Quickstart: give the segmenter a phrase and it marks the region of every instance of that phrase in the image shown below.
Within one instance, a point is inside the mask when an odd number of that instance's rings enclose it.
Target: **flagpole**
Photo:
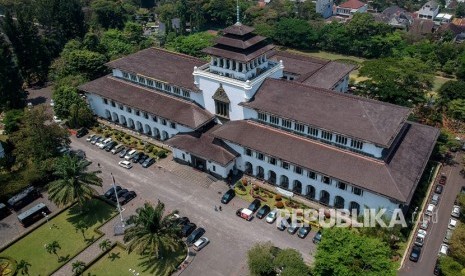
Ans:
[[[123,228],[124,226],[124,221],[123,219],[121,206],[119,202],[119,200],[117,194],[115,179],[112,173],[110,173],[112,178],[113,183],[113,187],[116,199],[118,211],[119,211],[120,219],[122,223]]]

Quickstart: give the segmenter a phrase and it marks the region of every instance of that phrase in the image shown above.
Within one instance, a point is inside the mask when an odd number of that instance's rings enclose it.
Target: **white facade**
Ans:
[[[357,9],[353,8],[349,8],[341,7],[338,6],[336,9],[336,14],[339,15],[346,16],[350,16],[356,13],[363,13],[367,12],[368,5],[367,7],[366,3],[365,5]]]
[[[206,159],[206,164],[207,166],[206,171],[212,174],[218,175],[219,176],[223,178],[227,178],[228,175],[231,170],[233,170],[235,164],[234,160],[225,166],[223,166],[211,160]],[[191,165],[193,163],[192,156],[190,153],[182,150],[181,149],[173,148],[173,157],[177,159],[181,160]]]
[[[439,11],[439,6],[436,2],[432,1],[428,1],[430,2],[425,3],[422,7],[417,13],[418,13],[418,18],[423,19],[427,19],[432,20],[438,15]]]
[[[121,103],[115,102],[109,99],[105,99],[95,94],[87,93],[88,102],[95,115],[113,122],[121,124],[140,132],[159,139],[164,140],[171,138],[179,132],[189,132],[194,130],[190,128],[176,123],[163,118],[132,107],[127,106]]]
[[[330,18],[328,17],[332,16],[332,11],[333,1],[331,0],[316,0],[315,2],[314,0],[316,7],[316,12],[322,15],[323,18]]]

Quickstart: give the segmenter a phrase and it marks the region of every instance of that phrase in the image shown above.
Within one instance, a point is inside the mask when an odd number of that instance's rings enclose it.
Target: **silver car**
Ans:
[[[203,248],[210,242],[208,238],[206,237],[202,237],[200,238],[193,244],[193,248],[195,251],[199,251]]]

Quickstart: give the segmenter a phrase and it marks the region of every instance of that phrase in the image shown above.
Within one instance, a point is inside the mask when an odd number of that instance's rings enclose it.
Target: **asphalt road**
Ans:
[[[76,149],[83,149],[86,153],[89,160],[93,162],[92,169],[100,162],[104,184],[103,190],[107,190],[111,184],[110,171],[114,175],[116,182],[124,188],[133,189],[138,195],[138,199],[127,205],[123,216],[129,216],[136,207],[146,201],[154,203],[158,200],[164,202],[168,211],[175,209],[179,210],[180,214],[186,216],[198,226],[206,229],[206,236],[211,240],[210,244],[197,254],[192,264],[181,275],[248,275],[246,255],[247,250],[258,242],[272,241],[276,246],[283,248],[294,248],[301,252],[305,260],[311,264],[313,257],[309,254],[316,248],[311,240],[315,232],[310,233],[305,240],[277,230],[275,224],[269,224],[256,218],[249,222],[240,218],[235,215],[236,210],[241,207],[247,207],[249,204],[236,196],[228,205],[223,205],[223,211],[215,211],[214,206],[219,204],[221,194],[229,188],[222,182],[216,182],[206,188],[196,183],[192,183],[160,168],[156,164],[146,170],[137,164],[130,170],[119,167],[118,163],[121,159],[117,156],[102,150],[80,138],[72,137],[72,147]]]
[[[427,237],[423,246],[421,255],[419,261],[416,263],[409,260],[408,256],[402,268],[397,275],[420,275],[424,276],[429,275],[433,275],[434,266],[438,257],[439,248],[443,241],[448,225],[455,199],[460,190],[461,186],[465,186],[465,179],[460,173],[463,153],[458,152],[455,157],[455,165],[443,167],[440,173],[445,173],[448,178],[440,199],[437,210],[437,222],[430,225],[427,231]],[[410,254],[410,249],[407,253]],[[435,186],[437,181],[436,179]]]

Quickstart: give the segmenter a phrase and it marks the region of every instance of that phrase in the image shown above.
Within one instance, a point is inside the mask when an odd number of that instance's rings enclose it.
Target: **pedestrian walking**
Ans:
[[[219,211],[222,211],[222,206],[219,206]]]
[[[100,168],[100,163],[96,164],[98,165],[98,168]]]
[[[215,204],[214,209],[216,211],[218,211],[217,206]]]

